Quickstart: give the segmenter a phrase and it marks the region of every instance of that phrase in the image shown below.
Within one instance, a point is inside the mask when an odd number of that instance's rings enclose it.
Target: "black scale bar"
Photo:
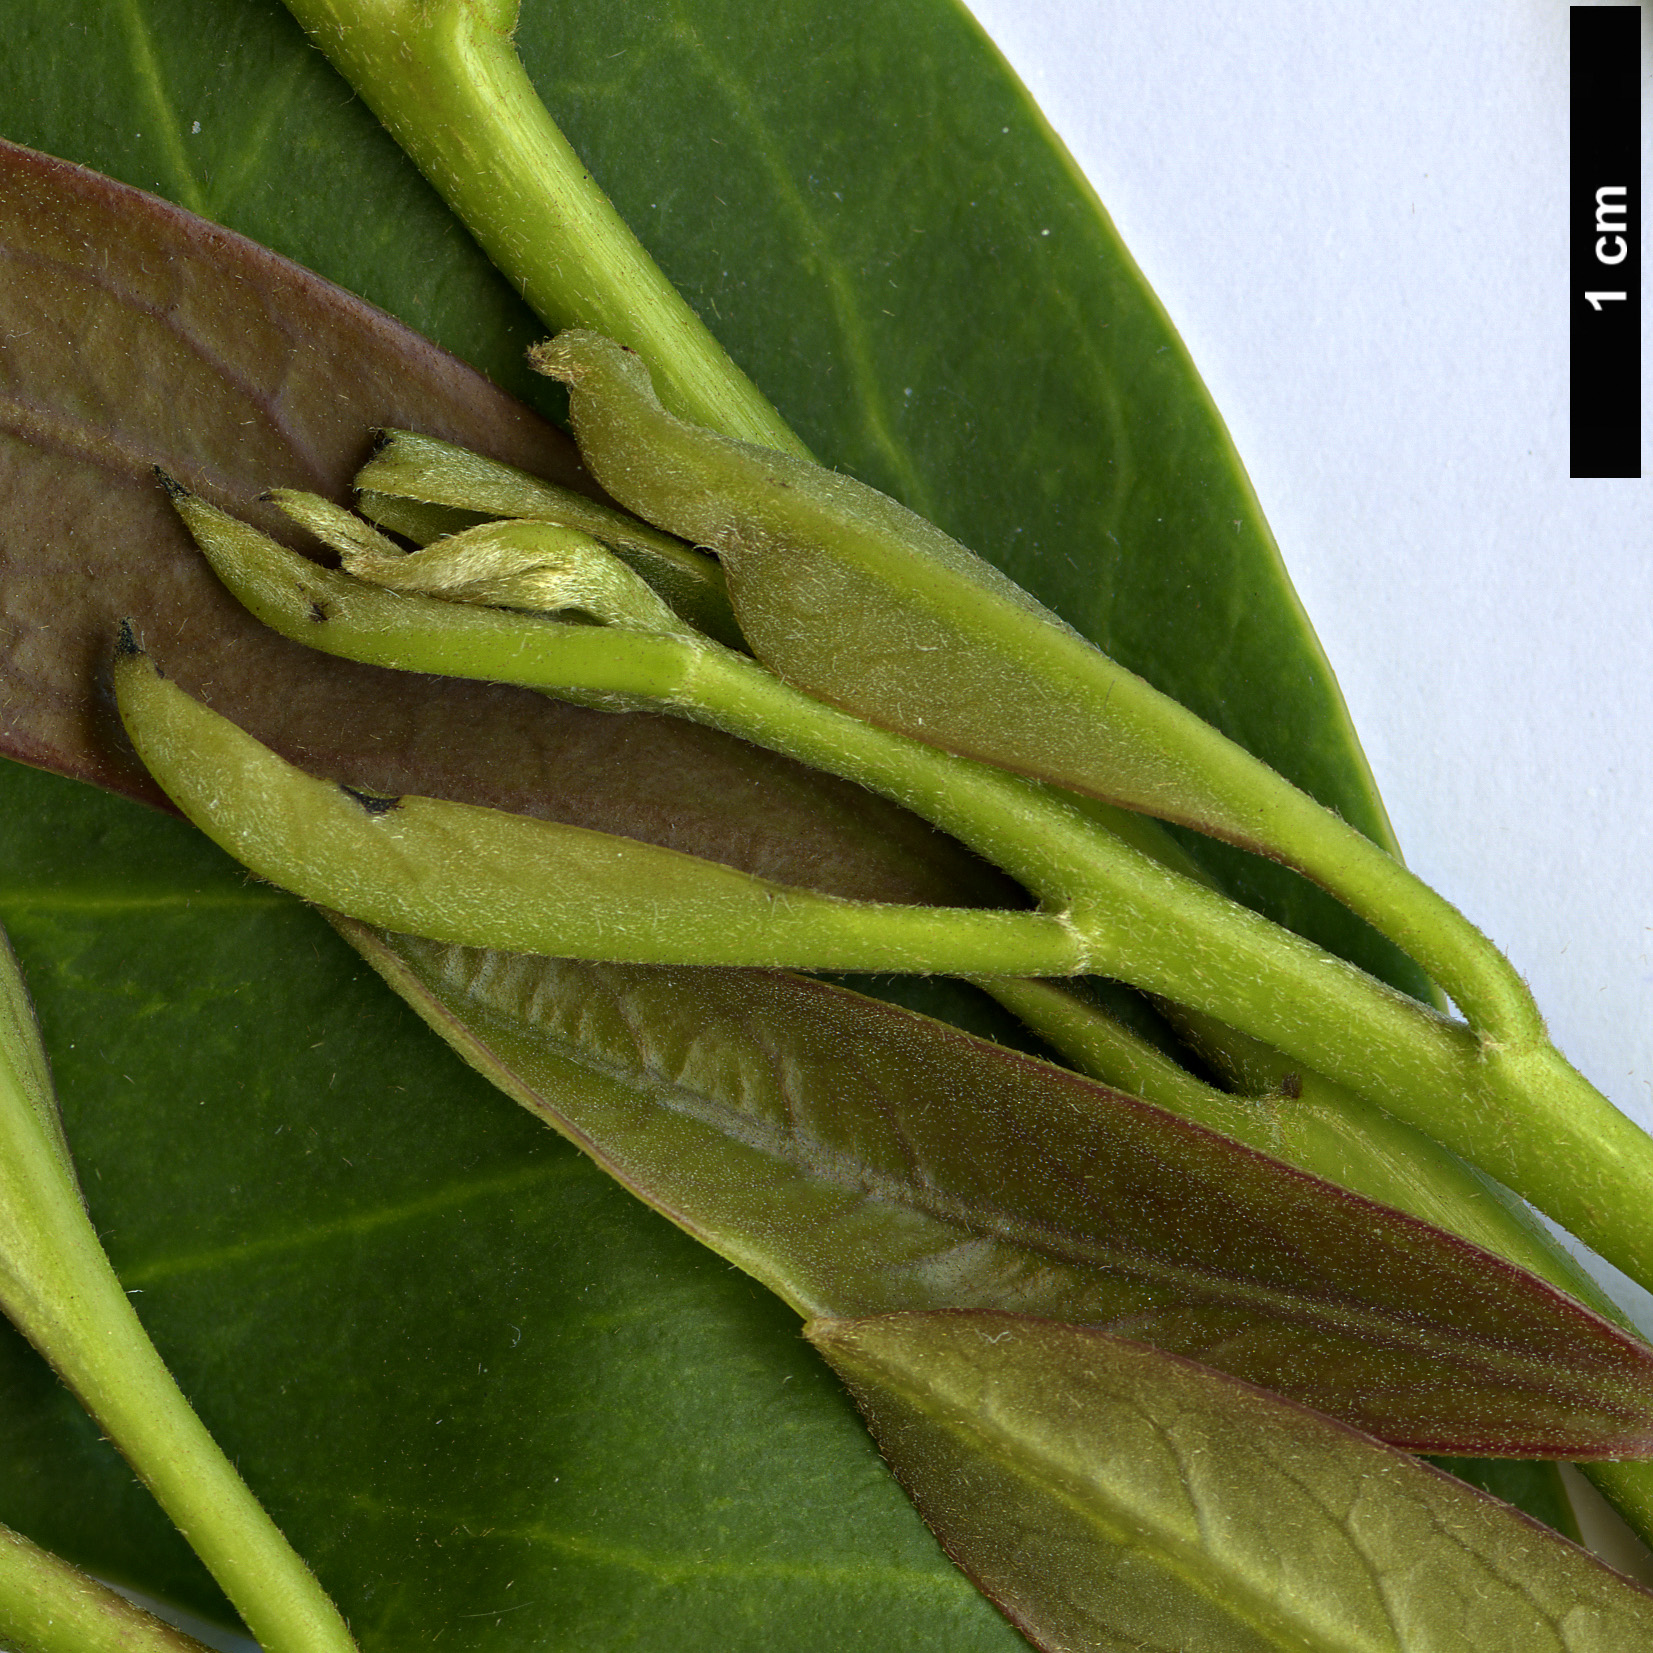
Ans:
[[[1641,6],[1571,6],[1570,11],[1570,284],[1570,477],[1641,477],[1640,81]]]

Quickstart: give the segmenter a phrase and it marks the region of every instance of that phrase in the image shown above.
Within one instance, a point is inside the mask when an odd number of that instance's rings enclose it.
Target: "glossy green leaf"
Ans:
[[[812,1324],[808,1334],[847,1380],[891,1463],[953,1555],[1040,1649],[1167,1653],[1368,1653],[1447,1648],[1473,1653],[1633,1653],[1653,1639],[1653,1596],[1504,1506],[1431,1469],[1269,1394],[1101,1332],[1000,1314],[943,1313]]]
[[[1643,1393],[1653,1354],[1527,1275],[1428,1226],[1299,1174],[1173,1115],[1052,1066],[816,981],[774,973],[585,964],[447,946],[339,920],[341,931],[469,1062],[603,1163],[617,1179],[808,1315],[853,1316],[945,1307],[985,1307],[1129,1329],[1129,1335],[1259,1382],[1414,1450],[1519,1451],[1525,1435],[1535,1456],[1605,1456],[1565,1437],[1599,1407],[1603,1422]]]
[[[365,1651],[415,1646],[440,1629],[443,1645],[494,1652],[562,1646],[812,1652],[899,1639],[935,1653],[1002,1653],[1019,1643],[935,1547],[836,1387],[799,1339],[797,1318],[766,1291],[662,1220],[454,1058],[312,912],[245,876],[179,821],[10,765],[0,815],[0,906],[35,998],[93,1218],[140,1315],[206,1423],[347,1613]],[[216,1617],[226,1611],[197,1563],[80,1408],[9,1329],[0,1330],[0,1520],[99,1573]]]
[[[262,1491],[345,1600],[365,1641],[713,1647],[1009,1647],[1017,1641],[940,1563],[799,1346],[786,1312],[639,1209],[465,1075],[290,904],[247,888],[177,827],[16,771],[5,776],[6,917],[41,999],[94,1205],[173,1359]],[[1360,823],[1378,819],[1334,695],[1200,392],[1088,194],[980,36],[951,0],[753,13],[695,0],[668,10],[528,2],[524,52],[557,114],[657,256],[823,456],[927,509],[1146,675],[1177,691]],[[546,394],[519,365],[537,325],[272,0],[19,0],[0,62],[0,133],[163,193],[343,283],[530,398]],[[22,1526],[176,1598],[203,1600],[199,1572],[26,1354],[4,1363],[0,1496]],[[632,745],[619,762],[578,742],[559,755],[585,786],[618,783],[636,815],[722,821]],[[1355,952],[1370,945],[1322,900],[1269,869],[1228,863],[1224,873]],[[547,1592],[512,1615],[495,1587],[528,1577]],[[1217,553],[1190,608],[1184,549]],[[552,1210],[523,1198],[544,1168],[565,1198]],[[716,784],[742,806],[756,783],[736,764]],[[1090,319],[1125,305],[1137,319],[1099,335]],[[180,1263],[219,1256],[245,1265],[237,1276]],[[533,1373],[503,1363],[526,1347]]]

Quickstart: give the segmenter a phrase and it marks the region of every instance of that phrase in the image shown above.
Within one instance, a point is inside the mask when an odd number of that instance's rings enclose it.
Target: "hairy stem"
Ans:
[[[156,1618],[14,1531],[0,1526],[0,1640],[15,1653],[207,1653],[200,1642]]]
[[[267,1653],[355,1653],[341,1616],[194,1413],[153,1346],[96,1236],[81,1200],[62,1138],[47,1123],[52,1099],[42,1088],[45,1064],[11,951],[0,939],[0,993],[6,1012],[0,1046],[0,1298],[6,1313],[46,1358],[131,1464],[208,1567]]]
[[[516,8],[512,0],[288,0],[289,9],[460,217],[491,259],[550,329],[579,325],[595,327],[661,364],[662,392],[684,415],[754,443],[795,454],[807,451],[778,414],[735,365],[626,226],[547,113],[511,44]]]

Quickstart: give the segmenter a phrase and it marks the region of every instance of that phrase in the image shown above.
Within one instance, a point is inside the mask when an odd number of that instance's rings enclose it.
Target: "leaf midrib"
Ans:
[[[1109,1273],[1162,1291],[1164,1308],[1191,1305],[1234,1307],[1281,1322],[1313,1325],[1366,1342],[1413,1349],[1435,1359],[1447,1348],[1468,1367],[1496,1373],[1527,1388],[1554,1391],[1554,1363],[1479,1339],[1421,1328],[1410,1338],[1406,1318],[1170,1262],[1126,1247],[1094,1242],[1049,1224],[1027,1222],[999,1209],[945,1193],[931,1184],[864,1167],[840,1152],[693,1090],[659,1072],[644,1058],[633,1068],[618,1058],[590,1051],[559,1034],[563,1057],[626,1089],[648,1088],[665,1109],[817,1180],[930,1219],[973,1237],[985,1237],[1061,1264]],[[829,1316],[862,1313],[865,1305],[830,1303],[801,1293],[798,1282],[763,1265],[755,1253],[742,1262],[803,1316]],[[466,1029],[492,1063],[510,1071],[516,1066],[478,1036],[477,1022],[493,1023],[519,1039],[521,1035],[496,1008],[472,1001],[474,1021]],[[675,1220],[699,1235],[705,1228],[686,1213],[673,1213]],[[627,1019],[628,1030],[640,1050],[645,1047],[640,1030]],[[552,1101],[536,1089],[543,1109],[562,1114]],[[647,1179],[628,1174],[624,1181],[646,1188]],[[814,1146],[814,1153],[787,1152]]]
[[[1106,1495],[1102,1484],[1082,1479],[1046,1453],[1034,1451],[1004,1430],[982,1426],[978,1411],[956,1408],[946,1413],[925,1403],[928,1392],[904,1380],[903,1369],[878,1361],[879,1381],[934,1427],[1047,1496],[1097,1531],[1101,1542],[1118,1547],[1144,1549],[1185,1586],[1258,1635],[1267,1638],[1284,1653],[1382,1653],[1368,1637],[1355,1640],[1314,1633],[1311,1627],[1280,1611],[1279,1601],[1232,1567],[1223,1571],[1221,1584],[1209,1585],[1190,1564],[1190,1558],[1214,1561],[1210,1551],[1189,1545],[1116,1496]],[[1138,1414],[1184,1470],[1183,1456],[1151,1416],[1138,1409]],[[1202,1540],[1207,1518],[1191,1491],[1188,1502]],[[1379,1590],[1388,1626],[1399,1636],[1384,1590]],[[1369,1561],[1340,1519],[1338,1525],[1371,1571]],[[1390,1653],[1397,1653],[1403,1644],[1392,1640]]]

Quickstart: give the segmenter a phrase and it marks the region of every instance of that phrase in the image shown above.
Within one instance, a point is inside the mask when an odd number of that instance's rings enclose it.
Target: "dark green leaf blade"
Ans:
[[[209,1426],[347,1613],[366,1653],[412,1648],[440,1631],[442,1647],[528,1653],[551,1647],[631,1647],[668,1653],[806,1653],[898,1641],[923,1653],[1004,1653],[1020,1643],[940,1554],[782,1304],[654,1215],[447,1052],[313,913],[244,875],[180,822],[45,774],[0,767],[0,907],[35,996],[92,1216],[149,1330]],[[104,1576],[221,1618],[226,1610],[183,1542],[45,1365],[0,1325],[0,1519]]]
[[[807,1334],[847,1380],[891,1464],[951,1553],[1041,1649],[1117,1649],[1121,1653],[1323,1653],[1452,1647],[1470,1653],[1634,1653],[1653,1638],[1653,1596],[1510,1509],[1361,1435],[1264,1392],[1105,1333],[1001,1314],[941,1312],[811,1324]]]
[[[1325,1184],[1133,1098],[925,1018],[807,979],[766,972],[589,965],[446,946],[337,920],[341,933],[480,1071],[587,1150],[619,1180],[808,1315],[853,1316],[942,1307],[988,1307],[1116,1328],[1266,1386],[1414,1450],[1568,1457],[1640,1455],[1652,1441],[1653,1352],[1533,1277],[1440,1231]]]

